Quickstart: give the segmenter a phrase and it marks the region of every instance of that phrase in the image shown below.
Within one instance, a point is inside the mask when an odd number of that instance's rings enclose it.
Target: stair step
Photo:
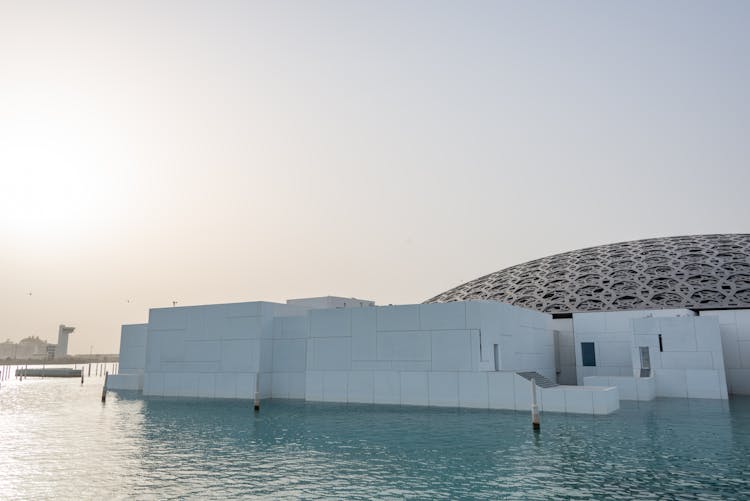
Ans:
[[[521,372],[517,372],[518,375],[530,381],[534,380],[537,386],[541,388],[550,388],[558,386],[557,384],[546,377],[534,371],[525,371]]]

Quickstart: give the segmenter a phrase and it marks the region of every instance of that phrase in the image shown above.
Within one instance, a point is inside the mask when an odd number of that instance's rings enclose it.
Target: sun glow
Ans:
[[[86,114],[78,110],[59,106],[46,112],[28,112],[4,123],[13,123],[0,131],[0,167],[3,171],[0,192],[0,229],[12,238],[30,238],[38,242],[78,237],[108,217],[121,192],[121,185],[106,149],[105,131],[96,129],[92,123],[86,121]]]

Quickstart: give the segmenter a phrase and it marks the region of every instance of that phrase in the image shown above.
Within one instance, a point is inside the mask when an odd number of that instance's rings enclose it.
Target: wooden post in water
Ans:
[[[82,366],[81,373],[81,385],[85,384],[84,383],[84,371]]]
[[[102,392],[102,396],[101,399],[102,403],[105,403],[106,401],[107,386],[108,372],[105,375],[105,379]]]
[[[88,371],[87,376],[90,377],[91,375],[91,363],[89,363],[88,366]]]
[[[259,378],[260,374],[259,373],[256,377],[256,385],[254,399],[254,412],[258,413],[260,409],[259,388]]]
[[[537,403],[536,384],[535,380],[532,377],[531,382],[531,407],[532,421],[532,425],[534,432],[540,432],[540,421],[538,407]]]

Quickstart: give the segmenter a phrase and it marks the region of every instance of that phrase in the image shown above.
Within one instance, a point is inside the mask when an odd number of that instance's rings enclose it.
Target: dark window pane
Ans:
[[[583,366],[596,366],[594,343],[592,342],[581,342],[582,358]]]

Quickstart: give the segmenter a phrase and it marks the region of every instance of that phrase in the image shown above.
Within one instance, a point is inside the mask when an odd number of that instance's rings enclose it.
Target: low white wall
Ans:
[[[618,388],[620,400],[650,401],[654,399],[656,395],[656,389],[654,377],[646,377],[642,378],[638,377],[616,376],[589,376],[584,378],[584,386],[614,386]]]
[[[485,372],[375,371],[309,371],[307,382],[307,400],[327,402],[393,404],[423,406],[439,406],[530,411],[531,401],[531,382],[512,371]],[[617,388],[558,386],[551,388],[537,388],[538,402],[541,411],[592,414],[608,414],[620,408]]]
[[[723,310],[719,311],[704,311],[700,312],[700,317],[714,317],[718,319],[722,343],[725,368],[728,390],[729,394],[750,395],[750,310]]]
[[[108,388],[115,390],[119,389],[126,390],[142,390],[146,360],[146,352],[148,324],[132,324],[128,325],[122,325],[121,330],[118,375],[110,375],[108,381]]]
[[[142,390],[144,377],[143,374],[118,374],[114,375],[109,375],[107,379],[107,389],[112,390]]]

